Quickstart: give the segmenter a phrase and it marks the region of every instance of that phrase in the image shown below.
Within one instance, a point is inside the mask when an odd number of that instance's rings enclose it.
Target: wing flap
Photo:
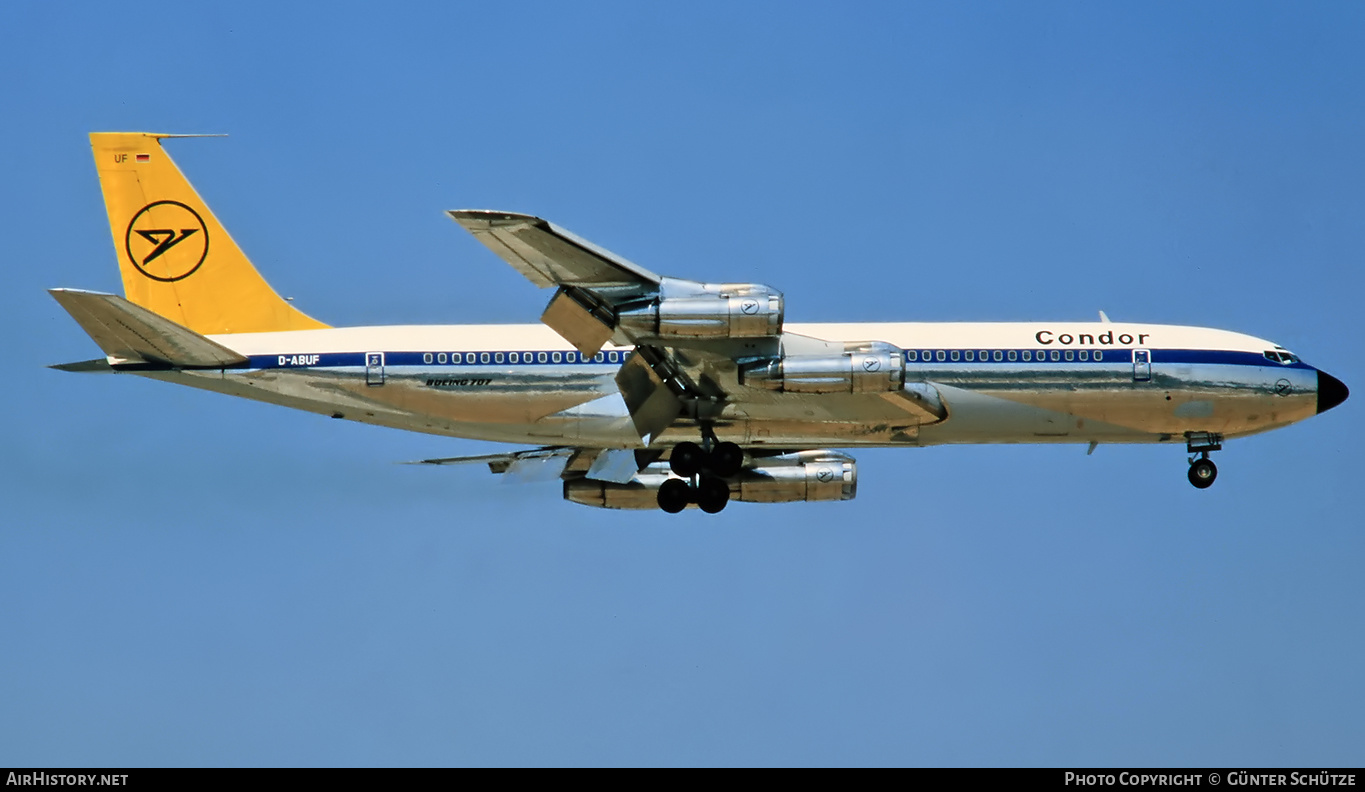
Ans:
[[[147,309],[136,305],[117,295],[69,289],[51,289],[50,293],[104,351],[112,363],[148,363],[183,368],[225,368],[247,364],[247,358],[234,351]]]

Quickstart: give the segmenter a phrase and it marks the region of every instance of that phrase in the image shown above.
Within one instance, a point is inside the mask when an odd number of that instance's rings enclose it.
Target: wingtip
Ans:
[[[479,209],[455,209],[445,211],[451,218],[462,225],[475,224],[497,225],[530,222],[545,222],[540,218],[527,214],[499,210]]]

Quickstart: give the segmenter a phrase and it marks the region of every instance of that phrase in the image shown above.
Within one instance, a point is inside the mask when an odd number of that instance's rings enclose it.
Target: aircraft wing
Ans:
[[[613,286],[658,285],[661,277],[621,257],[578,237],[564,229],[535,216],[490,210],[450,210],[448,215],[538,287],[558,286]]]
[[[638,435],[648,444],[682,416],[706,425],[741,412],[756,420],[826,420],[908,427],[944,420],[946,413],[935,388],[923,383],[905,384],[900,348],[871,339],[846,344],[783,332],[784,306],[782,293],[765,285],[748,283],[705,283],[657,275],[540,218],[523,214],[484,210],[452,210],[448,215],[536,285],[559,287],[540,318],[587,357],[596,354],[607,341],[635,348],[615,378]]]
[[[548,480],[566,476],[626,484],[645,465],[657,459],[658,455],[626,449],[600,449],[554,446],[483,455],[419,460],[408,464],[444,465],[487,464],[491,472],[504,477],[503,481],[522,482]]]

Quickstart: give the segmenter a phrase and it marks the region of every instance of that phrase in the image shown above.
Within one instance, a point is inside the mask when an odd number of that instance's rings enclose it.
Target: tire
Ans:
[[[677,475],[685,478],[689,478],[701,471],[706,455],[696,443],[688,442],[677,443],[670,455],[670,468]]]
[[[1198,459],[1191,463],[1188,474],[1188,479],[1193,486],[1200,489],[1206,489],[1213,484],[1217,476],[1217,466],[1209,459]]]
[[[727,478],[738,474],[743,467],[744,459],[744,452],[737,444],[729,442],[722,442],[711,451],[709,462],[710,469],[716,476]]]
[[[696,494],[697,502],[702,511],[712,514],[722,511],[728,503],[730,495],[728,484],[721,479],[713,477],[706,477],[701,480]]]
[[[680,479],[669,479],[661,485],[656,497],[660,509],[671,514],[675,514],[685,509],[692,499],[691,487],[684,481]]]

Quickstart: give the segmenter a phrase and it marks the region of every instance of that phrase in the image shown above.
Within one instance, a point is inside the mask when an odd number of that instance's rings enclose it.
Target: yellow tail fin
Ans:
[[[127,299],[200,334],[235,333],[315,329],[328,327],[290,306],[263,279],[162,148],[160,139],[175,136],[149,133],[91,133],[90,138]]]

